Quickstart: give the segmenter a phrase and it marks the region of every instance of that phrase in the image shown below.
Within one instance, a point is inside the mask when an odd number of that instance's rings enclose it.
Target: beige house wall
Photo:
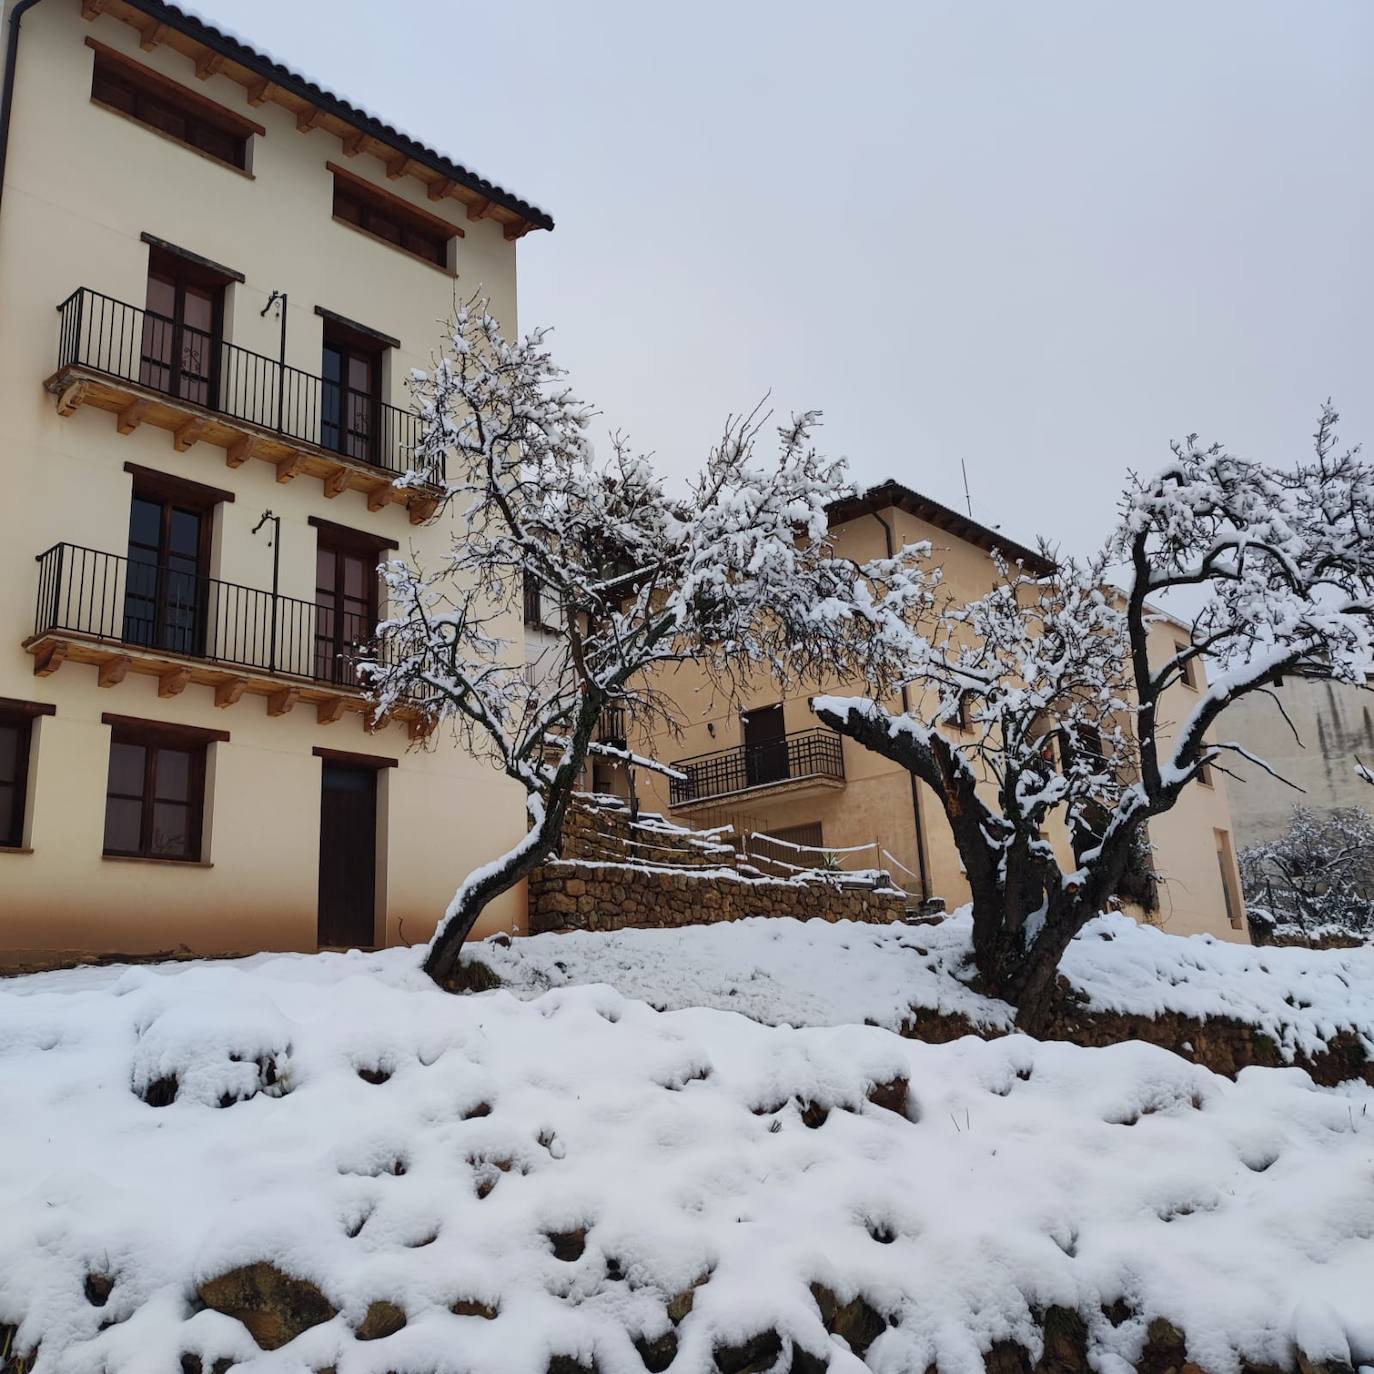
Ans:
[[[102,691],[95,667],[71,662],[42,679],[21,643],[34,629],[37,554],[62,541],[122,556],[127,550],[131,481],[126,462],[232,491],[235,499],[216,508],[210,572],[223,580],[265,590],[271,587],[272,552],[252,528],[267,507],[281,517],[281,592],[314,601],[316,539],[310,515],[395,540],[403,552],[433,558],[449,537],[443,525],[414,527],[397,504],[371,513],[361,491],[326,499],[321,481],[306,475],[282,484],[268,462],[227,468],[224,449],[205,443],[175,453],[169,433],[146,425],[121,438],[110,414],[87,407],[63,419],[41,384],[57,367],[58,304],[83,285],[142,308],[148,263],[144,231],[245,274],[227,293],[225,334],[234,343],[276,358],[280,321],[260,315],[273,289],[289,293],[287,362],[318,376],[323,326],[316,304],[395,337],[381,399],[405,405],[404,374],[429,359],[455,297],[485,291],[508,333],[516,328],[516,250],[494,220],[467,221],[457,200],[436,208],[416,177],[389,179],[380,160],[363,154],[348,164],[357,175],[459,225],[454,274],[419,261],[332,219],[330,160],[341,160],[341,141],[326,131],[298,132],[292,115],[273,103],[249,108],[243,87],[219,74],[199,82],[191,60],[167,46],[142,52],[133,29],[106,14],[86,23],[78,0],[47,0],[24,17],[0,229],[0,457],[6,499],[0,503],[0,696],[54,704],[34,733],[25,852],[0,852],[0,949],[226,950],[315,948],[321,764],[315,746],[398,759],[380,778],[378,943],[425,938],[465,873],[500,853],[525,832],[521,793],[445,738],[413,749],[400,723],[370,733],[357,713],[325,726],[307,706],[272,719],[260,695],[217,710],[211,688],[194,684],[172,699],[159,699],[156,679],[135,675]],[[204,866],[104,859],[101,852],[109,738],[104,712],[229,731],[230,740],[210,746]],[[251,142],[251,175],[242,174],[90,101],[92,56],[88,35],[268,128]],[[478,932],[524,925],[523,892],[497,903]],[[519,657],[520,621],[515,607],[507,631]]]
[[[1300,792],[1238,757],[1232,765],[1237,777],[1230,790],[1239,849],[1277,838],[1286,828],[1296,805],[1318,811],[1355,807],[1369,810],[1374,804],[1374,789],[1355,772],[1358,761],[1374,767],[1374,695],[1368,689],[1339,683],[1289,677],[1275,692],[1278,701],[1262,695],[1250,695],[1228,710],[1221,733],[1265,761]]]
[[[914,804],[909,774],[847,739],[841,742],[846,780],[839,788],[810,783],[756,789],[700,808],[672,809],[667,779],[641,770],[638,783],[646,803],[674,819],[700,826],[725,823],[766,832],[819,821],[826,847],[841,848],[878,843],[912,874],[920,872],[918,826],[923,845],[931,895],[942,898],[951,910],[969,900],[969,891],[952,835],[933,791],[919,783]],[[1228,940],[1248,940],[1247,933],[1229,921],[1216,848],[1218,831],[1229,838],[1231,824],[1224,779],[1218,773],[1212,787],[1195,786],[1187,790],[1173,811],[1150,824],[1156,866],[1163,874],[1159,912],[1148,918],[1176,934],[1209,933]],[[637,740],[639,751],[666,762],[743,745],[742,712],[779,702],[778,687],[763,679],[745,687],[736,701],[715,694],[699,669],[689,664],[661,676],[657,684],[676,705],[682,724],[679,738],[665,731]],[[886,521],[894,548],[928,540],[948,594],[965,603],[988,591],[999,574],[987,551],[898,507],[889,507],[877,518],[869,513],[834,527],[836,552],[861,561],[887,552]],[[855,682],[823,681],[781,699],[788,733],[819,727],[808,701],[814,693],[861,694]],[[1056,831],[1050,838],[1067,858],[1067,835]],[[1161,654],[1168,649],[1162,630],[1156,628]],[[921,702],[913,695],[912,708],[919,713]],[[1239,892],[1233,858],[1229,868]],[[896,874],[910,888],[914,880]],[[885,703],[900,710],[900,700]]]

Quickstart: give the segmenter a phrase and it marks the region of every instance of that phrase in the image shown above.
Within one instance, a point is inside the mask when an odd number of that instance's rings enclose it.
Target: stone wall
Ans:
[[[898,921],[906,915],[906,894],[895,888],[843,880],[842,875],[814,873],[781,880],[736,867],[736,852],[725,832],[691,831],[646,811],[633,820],[625,804],[615,797],[581,796],[575,800],[565,820],[560,857],[538,868],[528,881],[528,927],[531,934],[567,929],[612,930],[634,927],[674,927],[761,916],[876,922]]]
[[[704,869],[693,872],[578,860],[554,860],[543,866],[529,879],[529,928],[531,935],[561,929],[616,930],[631,927],[674,927],[762,916],[873,922],[899,921],[905,916],[905,894],[892,888],[847,887],[820,880],[798,881],[751,879],[727,869]]]

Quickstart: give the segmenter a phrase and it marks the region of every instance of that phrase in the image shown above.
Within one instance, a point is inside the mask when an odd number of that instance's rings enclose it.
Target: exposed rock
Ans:
[[[445,990],[456,993],[481,993],[501,987],[502,981],[499,975],[488,965],[472,954],[460,961],[450,978],[445,983]]]
[[[108,1301],[113,1289],[115,1281],[113,1277],[102,1273],[91,1272],[87,1274],[84,1283],[84,1292],[88,1302],[94,1307],[104,1307]]]
[[[886,1321],[867,1301],[862,1295],[856,1295],[850,1302],[842,1303],[834,1292],[820,1284],[812,1284],[811,1291],[819,1309],[823,1323],[830,1334],[842,1336],[856,1356],[862,1358],[868,1347],[886,1328]]]
[[[551,1358],[547,1367],[547,1374],[599,1374],[599,1367],[595,1361],[587,1363],[567,1354],[557,1354]]]
[[[454,1315],[479,1317],[485,1320],[495,1320],[499,1314],[499,1307],[476,1299],[459,1298],[451,1306],[450,1310]]]
[[[669,1368],[676,1356],[678,1348],[678,1340],[676,1332],[671,1330],[651,1340],[642,1335],[635,1338],[634,1343],[648,1374],[660,1374]]]
[[[391,1071],[380,1066],[376,1067],[363,1066],[357,1069],[358,1077],[369,1084],[378,1085],[386,1083],[392,1076]]]
[[[580,1259],[585,1249],[587,1228],[581,1228],[566,1232],[547,1233],[552,1245],[555,1258],[565,1262],[573,1262]]]
[[[714,1360],[720,1374],[761,1374],[772,1369],[782,1351],[782,1342],[778,1332],[772,1329],[759,1333],[738,1345],[715,1347]]]
[[[375,1300],[370,1304],[362,1322],[355,1330],[355,1337],[361,1341],[368,1341],[382,1339],[396,1333],[405,1327],[407,1320],[405,1311],[397,1305],[387,1300]]]
[[[200,1285],[198,1295],[205,1306],[240,1320],[262,1350],[276,1350],[312,1326],[331,1320],[337,1311],[312,1282],[283,1273],[268,1262],[261,1261],[226,1272]]]
[[[875,1106],[891,1111],[905,1118],[909,1118],[909,1081],[903,1076],[899,1076],[883,1083],[875,1083],[867,1092],[867,1100]]]
[[[145,1085],[137,1094],[150,1107],[166,1107],[175,1102],[179,1089],[179,1082],[177,1076],[173,1074],[161,1077]]]

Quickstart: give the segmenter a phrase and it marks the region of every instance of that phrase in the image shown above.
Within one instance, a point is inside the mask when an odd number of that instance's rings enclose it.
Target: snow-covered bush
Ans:
[[[935,791],[950,824],[972,892],[975,954],[985,990],[1017,1005],[1021,1025],[1031,1030],[1048,1014],[1057,966],[1070,940],[1117,892],[1149,818],[1167,811],[1207,767],[1220,769],[1240,745],[1206,740],[1230,702],[1295,675],[1363,683],[1370,664],[1370,625],[1374,612],[1374,473],[1355,451],[1338,452],[1335,411],[1327,403],[1315,435],[1315,456],[1288,469],[1252,462],[1190,436],[1159,475],[1133,482],[1123,499],[1119,525],[1102,553],[1085,563],[1064,560],[1045,576],[1009,567],[990,594],[967,605],[938,608],[911,640],[904,675],[917,705],[900,715],[883,706],[881,689],[860,697],[820,697],[812,704],[825,723],[907,768]],[[1176,591],[1193,607],[1186,645],[1161,661],[1150,654],[1150,630]],[[1213,673],[1180,722],[1165,720],[1163,698],[1205,657]],[[1051,821],[1063,822],[1071,841],[1069,860],[1049,842]],[[1125,568],[1123,591],[1106,586],[1107,571]]]
[[[1374,817],[1358,806],[1320,812],[1296,806],[1283,833],[1275,839],[1245,848],[1239,860],[1250,922],[1257,939],[1308,942],[1336,940],[1374,942]]]
[[[850,490],[842,464],[822,457],[811,439],[819,416],[805,413],[779,429],[776,454],[755,452],[766,416],[732,418],[683,498],[671,498],[647,461],[615,435],[608,458],[599,459],[587,437],[593,413],[570,393],[539,332],[509,343],[481,302],[457,310],[442,357],[410,380],[422,419],[414,470],[400,481],[438,483],[454,538],[441,564],[427,568],[399,560],[383,568],[393,616],[381,625],[371,684],[382,713],[401,701],[426,703],[436,721],[453,721],[466,745],[524,787],[531,828],[517,847],[464,880],[437,931],[426,968],[440,982],[452,982],[460,946],[486,904],[534,869],[556,847],[568,804],[591,752],[625,753],[596,742],[598,724],[609,707],[639,718],[671,711],[645,670],[693,657],[720,681],[761,669],[791,679],[836,666],[885,682],[911,610],[928,596],[915,549],[861,566],[830,553],[826,506]],[[525,586],[537,587],[553,639],[533,674],[523,664],[515,618]]]

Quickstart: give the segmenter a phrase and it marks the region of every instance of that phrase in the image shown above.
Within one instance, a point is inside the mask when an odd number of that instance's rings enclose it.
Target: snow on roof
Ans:
[[[332,107],[336,113],[420,162],[510,208],[541,228],[552,229],[555,224],[550,214],[384,120],[335,94],[315,79],[292,69],[273,55],[232,30],[195,5],[173,4],[160,0],[128,0],[136,8],[213,47],[228,48],[231,59],[270,77],[273,82],[316,103]]]
[[[832,504],[828,509],[832,523],[846,522],[860,515],[895,506],[979,547],[998,550],[1011,561],[1018,561],[1030,572],[1044,575],[1052,570],[1053,563],[1040,553],[984,525],[901,483],[889,478]]]

